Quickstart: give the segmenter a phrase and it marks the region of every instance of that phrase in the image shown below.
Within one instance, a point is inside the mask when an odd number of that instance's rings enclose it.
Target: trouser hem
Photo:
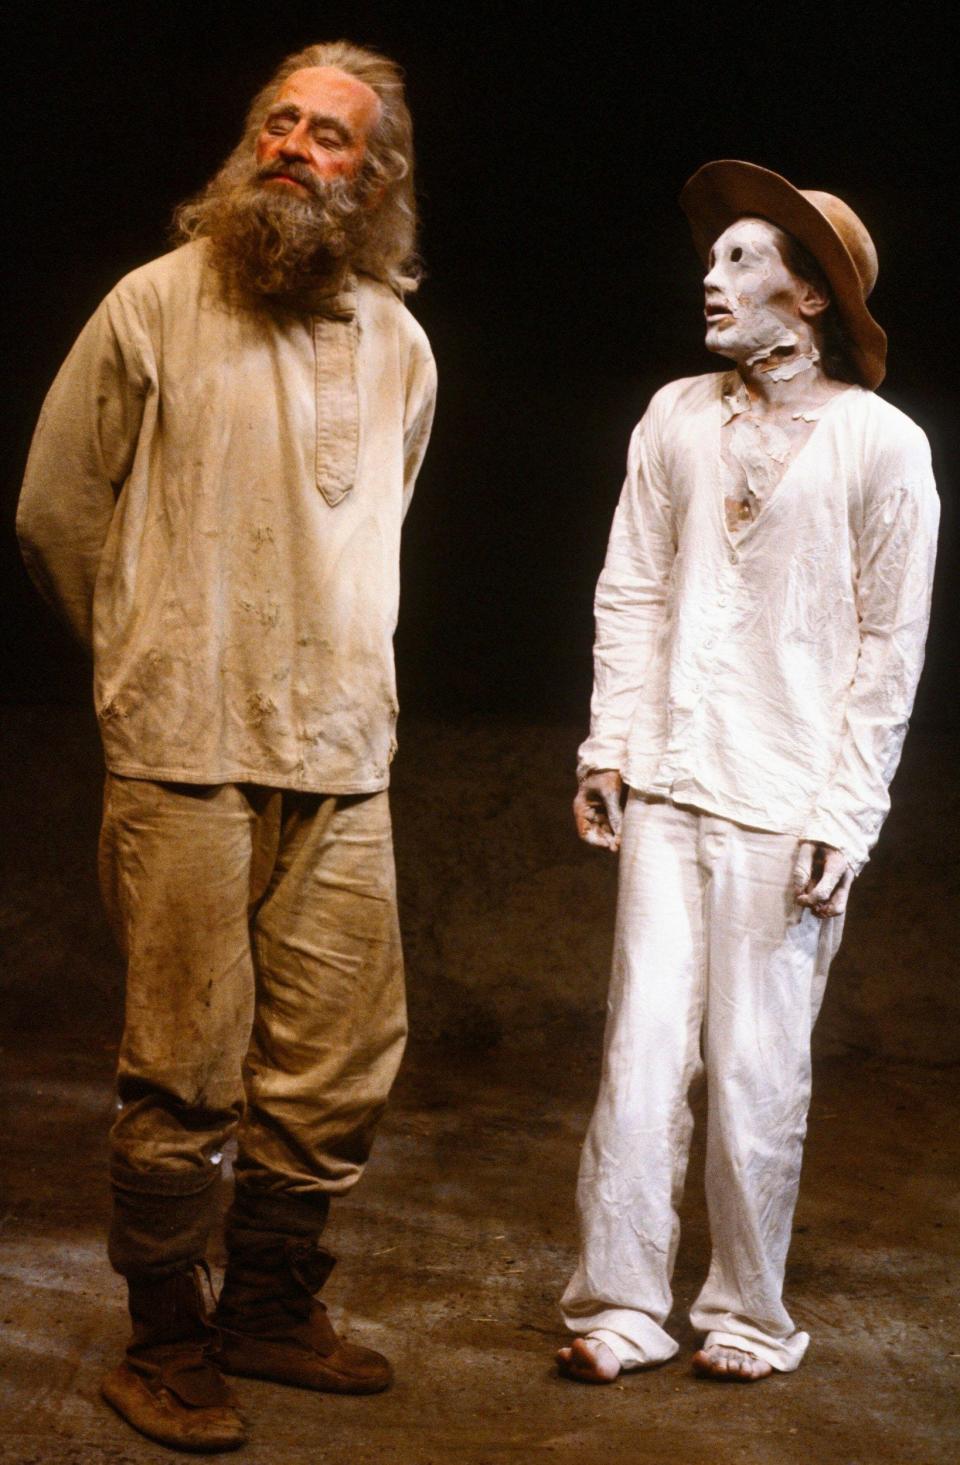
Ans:
[[[666,1354],[659,1351],[653,1356],[620,1333],[606,1328],[592,1329],[586,1336],[602,1342],[613,1352],[623,1371],[645,1368],[667,1361],[674,1356],[678,1350],[678,1345],[671,1339],[672,1351]]]
[[[112,1160],[110,1166],[110,1179],[114,1191],[126,1191],[140,1195],[179,1197],[199,1196],[220,1179],[220,1166],[210,1165],[206,1168],[192,1167],[173,1170],[159,1169],[143,1171],[135,1170],[119,1161]]]
[[[665,1362],[676,1355],[680,1346],[649,1314],[628,1308],[611,1308],[602,1313],[596,1313],[591,1316],[578,1318],[565,1313],[564,1318],[567,1328],[572,1332],[585,1336],[599,1337],[610,1346],[623,1367],[640,1367]]]
[[[781,1343],[765,1341],[752,1337],[725,1332],[709,1332],[702,1347],[718,1346],[735,1348],[747,1352],[768,1363],[777,1372],[791,1372],[797,1369],[805,1354],[810,1341],[809,1335],[803,1332],[797,1332]]]

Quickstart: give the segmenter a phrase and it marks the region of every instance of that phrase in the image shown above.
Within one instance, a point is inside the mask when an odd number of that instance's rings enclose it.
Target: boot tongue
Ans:
[[[191,1348],[178,1345],[150,1348],[149,1354],[142,1354],[133,1349],[127,1349],[126,1365],[143,1378],[152,1393],[156,1394],[159,1389],[166,1389],[184,1405],[199,1408],[231,1404],[232,1398],[229,1388],[218,1370],[199,1348]]]
[[[231,1401],[229,1389],[221,1375],[200,1353],[193,1355],[182,1355],[161,1367],[160,1382],[185,1405],[196,1407],[207,1407],[226,1404]]]

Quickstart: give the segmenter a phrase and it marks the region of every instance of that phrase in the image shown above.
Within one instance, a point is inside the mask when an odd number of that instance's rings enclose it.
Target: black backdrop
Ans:
[[[5,642],[0,676],[8,699],[35,702],[86,699],[88,670],[29,589],[8,531],[30,432],[46,387],[84,319],[120,275],[161,251],[172,205],[203,183],[235,142],[249,98],[284,54],[310,41],[344,36],[385,50],[405,66],[415,121],[427,280],[411,304],[433,340],[442,379],[436,431],[406,531],[398,659],[403,707],[422,712],[584,720],[589,682],[590,604],[631,428],[657,384],[717,365],[703,350],[698,266],[675,198],[686,176],[710,157],[739,156],[779,170],[798,184],[839,192],[865,217],[878,246],[882,270],[872,307],[892,340],[885,395],[917,419],[931,436],[946,515],[932,645],[916,719],[928,727],[955,725],[956,563],[957,214],[948,125],[952,102],[950,9],[897,7],[750,4],[614,6],[226,3],[48,4],[5,14],[8,125],[4,150],[9,344],[3,467]]]

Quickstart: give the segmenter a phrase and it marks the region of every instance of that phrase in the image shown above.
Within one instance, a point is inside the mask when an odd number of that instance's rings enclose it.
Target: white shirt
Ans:
[[[201,783],[249,782],[328,793],[371,792],[386,787],[397,711],[392,646],[398,607],[400,526],[429,437],[435,394],[435,367],[424,332],[388,287],[361,277],[311,313],[230,308],[224,300],[204,242],[197,241],[132,272],[111,292],[84,329],[47,397],[31,450],[17,521],[25,558],[34,579],[94,653],[96,703],[108,769],[119,775]]]
[[[579,770],[618,768],[629,786],[754,827],[819,841],[841,849],[856,870],[865,862],[889,807],[888,788],[899,758],[924,654],[939,513],[926,437],[903,413],[866,390],[852,386],[829,401],[807,441],[756,518],[732,539],[726,530],[719,436],[736,378],[722,372],[680,380],[658,391],[630,441],[627,474],[596,595],[595,675],[590,734],[580,749]]]

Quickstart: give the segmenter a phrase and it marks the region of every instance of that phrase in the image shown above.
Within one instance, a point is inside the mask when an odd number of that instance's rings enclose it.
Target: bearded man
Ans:
[[[372,1393],[388,1385],[391,1367],[378,1353],[338,1340],[315,1294],[334,1262],[318,1243],[332,1197],[349,1192],[362,1170],[405,1043],[405,1007],[387,788],[397,710],[393,661],[401,525],[431,430],[436,374],[426,338],[401,301],[415,284],[412,131],[398,67],[377,54],[338,41],[290,55],[251,106],[242,142],[207,189],[177,212],[180,247],[122,279],[85,327],[48,396],[31,451],[18,519],[25,558],[36,581],[94,655],[96,702],[108,770],[101,842],[102,889],[129,965],[110,1162],[114,1201],[109,1258],[127,1280],[134,1335],[124,1360],[103,1382],[104,1397],[139,1431],[180,1449],[225,1449],[243,1442],[244,1425],[221,1370],[336,1392]],[[228,1265],[213,1323],[207,1317],[200,1280],[225,1143],[237,1132],[236,1192],[226,1225]]]
[[[581,838],[620,853],[618,912],[601,1089],[582,1156],[577,1198],[583,1239],[579,1264],[562,1300],[565,1323],[579,1337],[556,1355],[562,1374],[598,1384],[673,1357],[678,1346],[665,1330],[691,1126],[688,1091],[705,1069],[708,1099],[706,1186],[713,1259],[690,1318],[706,1338],[693,1363],[701,1376],[746,1382],[798,1367],[809,1340],[784,1309],[782,1291],[810,1092],[810,1035],[842,928],[848,892],[880,830],[921,667],[929,609],[938,512],[926,438],[903,414],[873,394],[884,375],[886,337],[865,306],[877,273],[876,251],[863,224],[840,198],[796,189],[780,176],[748,163],[722,160],[698,170],[680,197],[708,272],[705,278],[706,345],[735,369],[676,381],[656,393],[631,442],[627,474],[596,596],[595,680],[590,734],[581,749],[575,816]]]

